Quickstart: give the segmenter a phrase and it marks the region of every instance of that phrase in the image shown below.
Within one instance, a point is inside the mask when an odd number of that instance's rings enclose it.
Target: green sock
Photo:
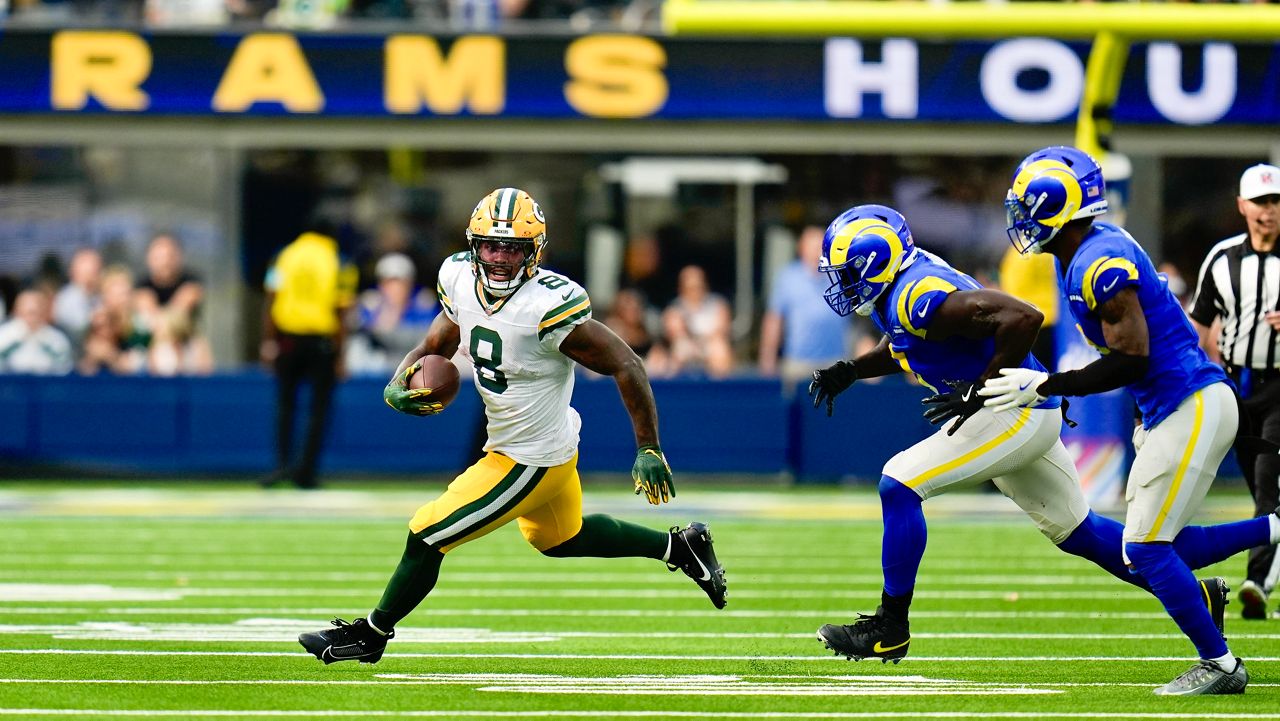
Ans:
[[[618,520],[603,514],[594,514],[583,518],[582,528],[573,538],[543,552],[546,556],[561,557],[599,557],[603,558],[640,557],[662,560],[667,551],[670,537],[669,533]]]
[[[397,623],[411,612],[429,593],[436,583],[444,554],[429,546],[410,532],[406,545],[405,551],[376,608],[369,616],[369,621],[376,629],[386,633],[391,631]]]

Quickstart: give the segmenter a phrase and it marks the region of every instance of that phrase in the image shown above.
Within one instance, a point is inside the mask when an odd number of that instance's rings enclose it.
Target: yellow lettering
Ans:
[[[51,51],[51,102],[54,109],[79,110],[86,106],[91,96],[108,110],[141,111],[149,107],[149,96],[139,87],[149,75],[152,65],[152,55],[148,44],[138,35],[126,32],[65,31],[54,34]]]
[[[647,37],[614,35],[599,35],[580,38],[571,43],[566,52],[565,67],[571,79],[565,86],[565,98],[573,108],[584,115],[611,118],[635,118],[648,116],[658,111],[667,100],[669,89],[663,70],[666,64],[665,50],[657,41]]]
[[[505,44],[501,38],[489,36],[471,36],[458,38],[451,46],[447,59],[443,55],[435,39],[416,36],[391,36],[385,43],[385,72],[384,103],[389,112],[401,114],[417,114],[424,105],[435,115],[457,115],[465,104],[471,113],[490,115],[500,113],[505,105]]]
[[[326,100],[295,37],[286,34],[264,33],[245,36],[237,48],[219,84],[212,102],[213,110],[224,112],[242,112],[259,102],[278,102],[291,112],[320,112]]]

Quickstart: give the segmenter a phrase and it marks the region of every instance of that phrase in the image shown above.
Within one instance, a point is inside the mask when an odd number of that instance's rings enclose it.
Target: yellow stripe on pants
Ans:
[[[1191,435],[1174,476],[1169,493],[1163,505],[1144,541],[1151,542],[1155,540],[1175,500],[1191,461],[1200,433],[1203,422],[1204,410],[1203,390],[1194,393],[1194,417]]]
[[[1023,408],[1019,417],[1011,427],[996,437],[988,441],[977,448],[961,456],[905,482],[904,485],[914,488],[938,476],[961,466],[988,452],[1013,437],[1024,427],[1031,417],[1032,408]]]

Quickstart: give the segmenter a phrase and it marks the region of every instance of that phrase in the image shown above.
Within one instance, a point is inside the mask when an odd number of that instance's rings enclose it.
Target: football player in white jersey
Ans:
[[[384,392],[384,399],[394,410],[426,416],[440,411],[427,389],[409,389],[407,383],[425,355],[462,353],[473,364],[475,386],[484,403],[487,420],[486,455],[459,475],[437,499],[421,507],[411,519],[405,551],[375,610],[351,623],[336,618],[332,628],[300,635],[301,645],[327,664],[348,659],[373,664],[380,659],[397,623],[412,611],[434,587],[443,558],[451,550],[515,520],[527,541],[545,555],[555,557],[647,557],[662,561],[692,578],[718,608],[725,607],[726,577],[715,555],[709,530],[703,522],[661,532],[599,514],[582,517],[580,480],[576,468],[580,418],[570,404],[576,363],[615,380],[632,423],[638,450],[632,473],[636,490],[656,506],[676,496],[670,469],[659,446],[656,406],[642,362],[619,337],[591,316],[591,302],[581,285],[541,267],[546,245],[546,223],[540,207],[526,191],[502,187],[485,196],[473,211],[466,233],[470,249],[447,258],[440,269],[437,292],[443,308],[418,346],[406,355]]]

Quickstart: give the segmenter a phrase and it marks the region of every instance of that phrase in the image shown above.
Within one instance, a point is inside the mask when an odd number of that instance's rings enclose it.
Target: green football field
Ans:
[[[1018,718],[1254,719],[1280,717],[1280,620],[1244,622],[1229,605],[1227,632],[1232,650],[1246,659],[1252,682],[1243,697],[1155,698],[1150,691],[1188,668],[1195,653],[1153,598],[1050,546],[1007,500],[986,493],[956,494],[926,503],[931,535],[916,594],[910,656],[899,665],[835,658],[813,637],[817,626],[874,610],[880,587],[878,502],[870,489],[710,491],[687,479],[673,504],[659,508],[594,484],[587,489],[588,512],[606,512],[657,527],[707,519],[729,578],[729,608],[717,612],[691,581],[651,560],[545,559],[525,545],[513,525],[448,555],[437,591],[403,623],[380,664],[324,666],[296,645],[297,633],[368,612],[400,555],[408,516],[441,487],[437,484],[374,486],[353,483],[318,492],[264,491],[233,485],[9,484],[0,491],[0,716],[20,718],[669,718],[673,719]],[[1212,498],[1203,520],[1229,520],[1248,514],[1241,492]],[[1217,569],[1234,587],[1244,566],[1240,557]]]

